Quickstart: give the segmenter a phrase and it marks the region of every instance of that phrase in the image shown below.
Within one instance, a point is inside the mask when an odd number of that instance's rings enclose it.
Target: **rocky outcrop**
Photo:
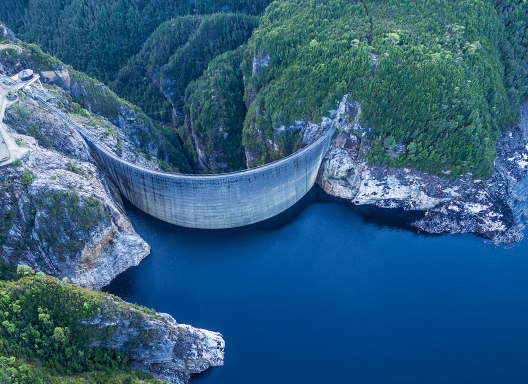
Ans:
[[[150,247],[135,232],[124,211],[118,192],[101,172],[92,163],[67,157],[59,153],[41,148],[33,137],[12,134],[18,143],[28,148],[30,153],[19,163],[0,168],[0,188],[1,214],[5,219],[0,240],[2,258],[12,264],[25,264],[56,277],[67,277],[74,283],[94,289],[100,289],[120,273],[137,264],[150,253]]]
[[[339,131],[321,167],[317,181],[327,193],[351,200],[355,204],[373,204],[386,208],[401,208],[426,211],[425,217],[413,225],[431,233],[449,232],[454,233],[475,233],[498,242],[510,243],[522,239],[520,218],[516,206],[519,200],[525,200],[527,195],[521,192],[519,197],[517,184],[528,175],[528,138],[526,125],[528,121],[528,104],[522,107],[522,122],[520,126],[503,134],[497,145],[497,156],[494,175],[487,180],[474,179],[470,173],[458,179],[437,176],[406,168],[395,168],[375,166],[367,162],[364,151],[368,150],[368,139],[372,131],[363,127],[360,119],[362,106],[356,102],[350,102],[346,95],[329,123],[338,125]],[[304,133],[305,142],[310,141],[322,124],[306,126]]]
[[[28,266],[18,267],[18,276],[3,265],[2,277],[10,277],[11,281],[3,280],[0,286],[0,308],[5,320],[0,326],[4,341],[4,349],[18,347],[24,349],[17,357],[22,359],[31,356],[27,371],[49,371],[51,375],[32,375],[27,383],[44,383],[57,376],[56,382],[84,381],[80,377],[89,379],[94,371],[105,371],[105,375],[97,381],[126,383],[135,382],[125,371],[126,367],[151,373],[157,378],[176,384],[187,384],[192,374],[202,372],[210,367],[223,365],[225,345],[222,334],[177,323],[172,316],[124,301],[108,293],[88,290],[42,273],[36,273]],[[81,366],[84,370],[80,376],[69,372],[63,380],[66,368],[76,372]],[[10,332],[5,331],[7,327],[12,327]],[[136,375],[145,378],[151,375]],[[33,330],[29,335],[27,329]],[[60,371],[58,365],[64,366]]]
[[[0,73],[11,76],[28,67],[41,75],[42,82],[58,86],[55,90],[60,94],[59,101],[66,107],[73,101],[91,114],[105,121],[112,126],[110,133],[119,131],[119,139],[124,141],[125,137],[133,148],[132,152],[139,152],[144,154],[149,158],[159,159],[156,163],[163,166],[165,170],[188,173],[192,171],[188,161],[174,136],[148,118],[140,109],[119,98],[105,85],[85,75],[66,66],[57,59],[42,52],[36,47],[29,48],[22,44],[18,44],[11,38],[5,41],[10,49],[0,46]],[[121,156],[121,151],[116,151],[117,156]]]
[[[49,111],[42,108],[34,99],[21,93],[19,103],[6,111],[5,122],[18,133],[35,137],[41,147],[50,149],[52,148],[68,156],[87,161],[93,161],[90,154],[89,149],[83,139],[75,129]],[[159,170],[156,159],[151,156],[149,161],[145,156],[150,156],[139,151],[122,130],[114,125],[108,120],[82,109],[72,101],[68,94],[62,88],[52,87],[47,87],[43,94],[53,106],[67,114],[71,110],[75,112],[68,114],[72,119],[81,125],[108,148],[122,158],[130,162],[147,168]]]
[[[76,130],[29,97],[20,92],[20,101],[9,108],[6,114],[6,122],[16,143],[28,150],[26,156],[0,169],[0,257],[14,265],[25,264],[38,271],[92,289],[99,289],[128,268],[136,265],[150,253],[150,247],[135,231],[124,210],[118,189],[98,165],[86,143]],[[154,373],[155,377],[177,384],[187,384],[192,373],[198,373],[210,367],[223,365],[225,343],[221,334],[177,323],[171,316],[126,303],[103,292],[93,292],[38,274],[32,281],[43,284],[39,293],[55,284],[61,292],[73,290],[75,298],[87,298],[80,310],[94,307],[91,315],[87,315],[79,322],[87,326],[79,330],[87,346],[101,346],[123,350],[130,358],[135,368]],[[81,125],[113,152],[130,162],[157,170],[160,162],[148,153],[141,153],[136,144],[142,142],[138,127],[152,127],[142,114],[132,106],[120,101],[106,88],[79,76],[71,78],[69,70],[52,61],[52,69],[41,73],[46,90],[32,90]],[[0,72],[9,74],[21,67],[39,67],[38,63],[24,48],[15,46],[19,56],[0,54]],[[161,149],[157,144],[145,144],[144,148],[156,154]],[[49,313],[64,322],[69,314],[53,313],[54,307]],[[65,308],[79,315],[79,306],[67,304]],[[83,106],[74,102],[76,96]],[[100,92],[101,100],[94,97]]]
[[[119,191],[97,166],[88,146],[78,132],[61,119],[42,107],[30,97],[19,91],[19,101],[7,108],[5,121],[18,145],[30,151],[25,157],[9,166],[0,167],[0,188],[1,216],[6,218],[0,226],[0,256],[12,264],[27,264],[37,270],[59,278],[66,277],[77,284],[94,289],[100,289],[120,273],[137,264],[150,253],[150,247],[135,232],[123,209]],[[74,103],[70,95],[60,87],[46,86],[45,91],[38,91],[40,95],[65,113],[73,111],[70,116],[99,138],[109,148],[127,160],[143,166],[158,169],[156,163],[146,159],[118,128],[102,117],[90,113]],[[66,81],[68,71],[54,71],[59,83]],[[13,69],[13,64],[6,59],[5,64]]]
[[[59,70],[47,71],[40,71],[41,80],[46,83],[55,84],[64,89],[68,91],[70,90],[71,79],[70,78],[68,69],[57,69]]]
[[[224,154],[221,149],[214,149],[209,155],[204,148],[204,144],[200,140],[200,139],[197,135],[193,134],[192,137],[196,150],[198,162],[197,161],[198,171],[204,174],[220,173],[224,173],[228,171],[229,167],[229,160]]]
[[[100,314],[90,319],[82,320],[82,324],[94,327],[94,334],[111,334],[105,338],[96,336],[88,346],[101,346],[125,351],[133,361],[135,368],[153,373],[155,377],[177,384],[187,384],[192,374],[199,373],[213,366],[222,366],[224,361],[225,343],[221,334],[183,324],[178,324],[172,316],[162,313],[148,313],[140,307],[136,308],[124,305],[121,301],[105,301],[104,308]]]
[[[17,40],[14,33],[11,30],[1,23],[0,24],[0,39],[4,39],[16,41]]]

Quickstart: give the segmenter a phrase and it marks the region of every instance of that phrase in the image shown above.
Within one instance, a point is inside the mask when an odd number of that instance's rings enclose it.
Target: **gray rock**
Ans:
[[[258,72],[261,68],[267,68],[271,60],[271,56],[267,53],[259,57],[258,55],[254,57],[252,67],[252,76],[256,76]]]
[[[66,90],[70,89],[71,80],[69,75],[69,71],[65,69],[60,70],[48,71],[40,71],[41,81],[50,84],[55,84]]]
[[[120,349],[126,352],[133,361],[134,368],[153,373],[158,378],[177,384],[187,384],[192,374],[199,373],[213,366],[220,366],[224,364],[225,343],[221,334],[183,324],[178,324],[171,315],[160,313],[146,314],[144,310],[123,305],[121,301],[110,301],[104,303],[105,310],[95,317],[81,321],[80,323],[95,327],[95,333],[107,334],[110,332],[110,336],[105,338],[97,337],[88,345]]]
[[[13,165],[0,168],[0,180],[3,186],[0,191],[2,217],[10,217],[8,232],[2,240],[1,257],[12,265],[25,264],[37,270],[59,278],[66,277],[71,281],[85,287],[99,289],[108,284],[116,275],[137,264],[151,252],[148,244],[136,234],[123,209],[119,194],[106,177],[91,163],[66,157],[62,154],[41,148],[33,137],[14,135],[15,139],[31,150],[18,167]],[[92,205],[97,208],[91,209],[86,205]]]
[[[522,181],[528,174],[528,127],[528,104],[523,105],[521,125],[503,134],[497,145],[497,156],[494,175],[486,180],[473,179],[471,173],[459,179],[452,179],[429,174],[411,169],[374,166],[368,163],[361,148],[368,148],[369,130],[361,126],[361,106],[356,102],[349,102],[345,95],[332,122],[339,127],[339,132],[324,160],[318,176],[318,182],[326,193],[351,200],[355,205],[372,204],[386,208],[400,208],[426,211],[425,218],[415,223],[416,227],[431,233],[449,232],[454,233],[475,233],[497,242],[510,243],[522,239],[521,229],[523,224],[519,219],[525,215],[525,206],[518,203],[526,200],[526,186],[516,188],[516,183]],[[311,127],[304,132],[304,140],[311,141],[312,132],[317,131],[317,127]]]

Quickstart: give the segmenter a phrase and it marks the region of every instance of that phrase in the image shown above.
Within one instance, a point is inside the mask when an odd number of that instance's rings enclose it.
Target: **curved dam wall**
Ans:
[[[185,227],[209,229],[231,228],[252,224],[272,217],[286,210],[302,198],[311,188],[315,182],[321,162],[329,147],[336,128],[332,125],[313,143],[288,157],[250,170],[214,175],[191,175],[173,174],[155,171],[135,165],[118,157],[81,126],[36,94],[30,93],[36,100],[72,126],[86,139],[95,150],[123,195],[137,207],[150,215],[167,222]]]
[[[211,229],[229,228],[247,225],[261,221],[279,214],[300,200],[313,186],[322,160],[330,145],[335,128],[329,128],[320,138],[310,145],[283,159],[260,167],[244,171],[215,175],[187,175],[163,173],[142,168],[121,159],[94,140],[85,132],[81,132],[92,145],[124,196],[136,206],[145,212],[161,220],[185,227]]]

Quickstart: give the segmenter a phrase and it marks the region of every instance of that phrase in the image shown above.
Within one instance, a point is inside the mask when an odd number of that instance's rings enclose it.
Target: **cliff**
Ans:
[[[151,373],[157,378],[177,384],[187,383],[192,374],[223,363],[224,342],[220,334],[177,323],[171,316],[126,303],[110,295],[81,288],[99,289],[128,268],[136,265],[150,253],[150,247],[135,231],[125,213],[119,192],[78,132],[22,92],[18,92],[19,101],[8,107],[3,127],[16,142],[27,151],[26,156],[0,168],[0,273],[5,272],[4,260],[21,268],[23,279],[10,283],[0,282],[0,360],[0,381],[7,377],[16,382],[70,382],[75,374],[84,382],[114,382],[155,383],[151,375],[130,372],[129,359],[134,369]],[[11,76],[22,68],[30,67],[40,72],[45,88],[32,90],[81,125],[121,158],[150,169],[176,170],[174,163],[182,153],[171,149],[170,140],[161,134],[159,128],[137,108],[117,98],[109,89],[42,53],[37,47],[13,42],[13,36],[0,29],[9,40],[9,45],[0,45],[0,73]],[[43,273],[64,279],[62,284]]]
[[[135,232],[123,209],[119,191],[97,165],[82,137],[62,120],[43,108],[30,97],[19,91],[19,101],[8,108],[4,119],[18,145],[29,151],[25,157],[9,166],[0,167],[0,178],[3,183],[0,188],[1,213],[6,219],[1,223],[0,256],[15,266],[22,263],[56,277],[66,277],[77,284],[94,289],[100,289],[120,273],[137,264],[150,253],[150,248]],[[148,124],[148,119],[142,122],[141,114],[126,103],[121,103],[101,86],[97,92],[98,84],[68,68],[53,58],[42,53],[38,48],[19,43],[0,48],[0,72],[9,76],[27,66],[37,69],[47,68],[41,72],[45,89],[37,93],[82,125],[118,155],[128,161],[153,169],[159,169],[164,163],[137,148],[140,141],[135,133],[139,124]],[[110,115],[114,108],[117,112],[116,125],[102,113],[106,111]],[[160,148],[153,143],[144,147],[157,154]],[[81,106],[78,102],[91,109],[92,113]],[[14,43],[12,35],[7,36]]]
[[[157,124],[145,115],[140,109],[115,95],[107,86],[68,66],[51,56],[42,52],[39,47],[9,38],[5,40],[5,44],[0,45],[0,73],[11,76],[24,69],[29,68],[40,74],[42,82],[50,84],[51,90],[55,90],[59,95],[50,95],[59,98],[60,103],[67,108],[71,106],[71,111],[81,115],[90,114],[106,120],[111,124],[119,134],[120,139],[127,138],[134,148],[134,152],[139,151],[149,158],[156,158],[158,165],[165,170],[186,173],[193,172],[182,150],[178,139],[174,133]],[[120,156],[120,151],[115,152]]]
[[[522,119],[520,125],[502,134],[497,144],[497,157],[494,163],[494,171],[491,177],[484,179],[476,179],[469,173],[460,178],[443,177],[407,168],[382,167],[370,164],[366,157],[376,131],[372,128],[365,128],[364,123],[361,119],[361,104],[351,101],[345,96],[334,116],[332,123],[338,125],[339,131],[321,167],[317,181],[328,194],[352,200],[354,204],[373,204],[386,208],[400,208],[426,211],[425,217],[412,225],[431,233],[474,233],[493,240],[496,243],[511,243],[521,239],[524,219],[523,204],[527,197],[525,184],[528,171],[528,104],[524,104],[521,108]],[[305,130],[304,139],[308,140],[314,128]]]
[[[111,375],[125,375],[132,368],[153,374],[155,378],[165,380],[175,384],[186,384],[193,373],[198,373],[212,366],[223,365],[225,344],[221,334],[177,323],[170,315],[153,311],[143,307],[127,303],[112,295],[87,290],[42,274],[35,275],[28,267],[19,267],[18,272],[25,277],[13,282],[0,282],[0,337],[2,341],[0,352],[25,360],[30,364],[20,374],[34,377],[19,382],[49,382],[46,378],[54,382],[63,375],[90,376],[99,371],[99,382],[107,382]]]
[[[1,214],[5,219],[1,225],[0,245],[2,258],[13,265],[26,264],[37,270],[61,278],[66,277],[77,284],[94,289],[100,289],[120,273],[137,264],[150,253],[150,247],[135,232],[123,209],[119,194],[106,177],[90,162],[68,157],[60,153],[44,149],[32,137],[12,134],[19,144],[29,149],[28,155],[20,161],[0,169],[0,188]],[[76,133],[71,132],[71,141],[77,141],[76,151],[85,148],[85,144]],[[87,150],[81,157],[88,157]]]

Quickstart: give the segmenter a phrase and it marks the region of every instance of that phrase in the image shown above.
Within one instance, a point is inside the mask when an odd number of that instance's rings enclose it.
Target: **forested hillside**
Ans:
[[[67,84],[61,84],[69,94],[73,102],[77,103],[77,107],[81,107],[95,114],[105,118],[123,130],[134,145],[146,153],[155,156],[161,161],[160,166],[167,171],[177,171],[183,173],[191,173],[192,169],[181,148],[179,137],[173,132],[151,120],[137,107],[120,98],[106,86],[83,73],[75,70],[54,57],[43,52],[38,46],[18,41],[15,46],[12,41],[6,40],[2,42],[13,44],[8,48],[0,50],[1,71],[9,75],[14,75],[22,68],[32,68],[35,72],[50,71],[57,71],[67,73]]]
[[[346,93],[363,104],[363,118],[368,126],[375,127],[377,134],[369,143],[369,158],[374,164],[406,165],[434,173],[446,171],[456,176],[468,171],[477,176],[490,175],[495,154],[495,144],[500,132],[513,126],[518,121],[518,101],[526,97],[526,16],[527,3],[522,1],[495,3],[488,1],[458,1],[423,0],[412,2],[401,0],[328,1],[310,0],[287,0],[270,4],[248,45],[248,59],[243,65],[244,75],[249,81],[244,95],[249,106],[244,127],[244,145],[249,147],[262,146],[264,155],[255,164],[269,161],[272,157],[257,136],[256,129],[263,131],[268,138],[273,138],[274,129],[298,119],[317,121]],[[269,55],[269,65],[253,74],[252,58]],[[396,157],[389,155],[397,144],[405,145],[405,150]]]
[[[363,125],[374,129],[361,143],[363,151],[371,162],[378,165],[407,166],[453,177],[469,172],[478,177],[490,176],[498,134],[518,123],[518,104],[528,98],[528,3],[524,0],[416,0],[289,0],[275,1],[209,0],[190,2],[186,0],[164,1],[115,0],[110,2],[81,0],[13,0],[0,11],[0,17],[24,39],[38,43],[72,64],[105,81],[122,97],[140,106],[154,119],[173,123],[174,127],[163,132],[176,147],[181,140],[194,171],[217,172],[243,167],[243,149],[258,155],[249,160],[252,167],[287,155],[299,147],[300,136],[292,126],[298,120],[317,122],[333,108],[346,92],[361,104]]]
[[[112,81],[119,70],[132,55],[136,54],[150,34],[163,22],[179,15],[196,14],[209,14],[217,12],[239,12],[256,15],[262,12],[271,0],[202,0],[196,1],[180,0],[11,0],[3,3],[0,9],[0,19],[24,41],[37,44],[45,50],[74,67],[104,82]]]
[[[128,365],[129,359],[127,353],[116,349],[86,346],[92,341],[109,337],[118,330],[118,326],[110,330],[89,325],[84,319],[98,316],[115,302],[120,302],[121,308],[115,313],[117,317],[131,308],[135,311],[127,315],[139,315],[131,321],[141,322],[143,317],[151,316],[155,312],[148,309],[123,302],[116,298],[104,293],[90,291],[45,275],[41,271],[37,274],[29,267],[21,265],[18,269],[0,260],[0,359],[0,383],[56,384],[97,383],[136,383],[164,383],[160,380],[155,380],[151,374],[140,371],[132,371]]]
[[[185,93],[185,122],[179,129],[180,135],[184,141],[184,148],[188,157],[197,167],[200,172],[236,171],[245,168],[246,164],[242,143],[242,129],[246,108],[243,98],[244,92],[241,65],[245,47],[243,46],[236,50],[228,52],[216,58],[209,66],[206,72],[198,79],[190,83]],[[198,148],[203,153],[199,159]]]
[[[126,66],[121,69],[116,79],[111,85],[112,89],[118,94],[142,108],[149,116],[158,120],[167,121],[172,121],[172,106],[182,109],[185,89],[190,82],[201,76],[211,60],[218,55],[227,51],[234,50],[247,41],[258,22],[257,17],[240,14],[216,14],[208,16],[188,16],[175,18],[164,23],[152,34],[144,44],[140,52],[129,60]]]

